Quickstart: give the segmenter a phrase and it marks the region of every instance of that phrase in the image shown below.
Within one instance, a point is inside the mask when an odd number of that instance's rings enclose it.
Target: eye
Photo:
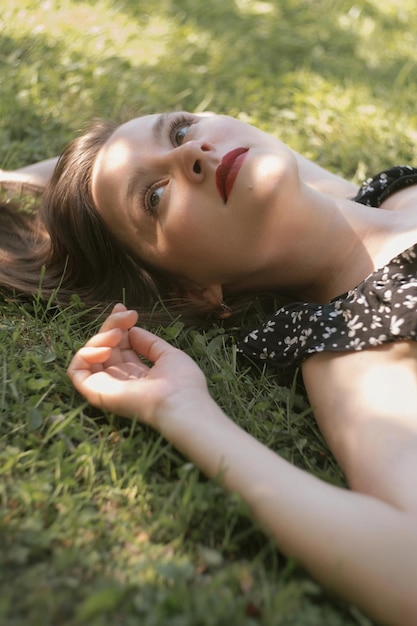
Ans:
[[[188,126],[184,126],[175,131],[173,137],[176,145],[181,145],[189,129],[189,127]]]
[[[181,146],[190,127],[195,121],[193,117],[181,115],[173,120],[170,125],[170,130],[169,134],[171,143],[175,147]]]
[[[146,212],[151,215],[154,215],[158,208],[162,198],[164,191],[166,185],[160,185],[155,187],[151,187],[145,190],[142,201],[143,206]]]

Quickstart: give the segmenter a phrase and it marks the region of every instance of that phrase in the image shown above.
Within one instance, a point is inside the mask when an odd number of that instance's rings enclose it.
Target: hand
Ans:
[[[181,408],[182,404],[192,402],[202,393],[208,394],[205,377],[199,367],[185,353],[149,332],[135,326],[139,315],[134,311],[128,311],[122,304],[117,304],[96,335],[91,338],[74,356],[68,369],[68,375],[74,386],[92,405],[126,417],[135,418],[158,429],[160,420]],[[149,368],[138,355],[155,364]]]

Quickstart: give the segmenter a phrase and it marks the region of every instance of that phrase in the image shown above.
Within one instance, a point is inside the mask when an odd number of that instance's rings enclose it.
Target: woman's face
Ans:
[[[132,252],[155,267],[167,271],[185,284],[206,288],[212,285],[239,284],[247,278],[255,275],[277,247],[276,228],[279,224],[279,202],[282,187],[296,170],[295,160],[291,152],[266,133],[230,117],[198,115],[183,113],[168,113],[137,118],[119,127],[100,151],[93,170],[93,196],[99,211],[107,224]]]

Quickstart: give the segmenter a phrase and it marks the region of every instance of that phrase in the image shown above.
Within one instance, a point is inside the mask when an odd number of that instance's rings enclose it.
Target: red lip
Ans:
[[[225,203],[226,203],[234,184],[236,178],[245,158],[248,148],[237,148],[225,154],[216,170],[216,184],[221,197]]]

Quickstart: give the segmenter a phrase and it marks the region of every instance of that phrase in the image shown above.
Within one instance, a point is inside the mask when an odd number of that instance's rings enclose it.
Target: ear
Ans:
[[[202,300],[214,308],[218,307],[222,303],[223,297],[223,291],[221,285],[213,285],[206,288],[200,287],[193,284],[180,284],[180,291],[182,295],[191,300],[196,300],[200,301]]]
[[[189,287],[183,290],[184,295],[191,300],[205,301],[213,311],[218,319],[225,319],[231,317],[231,309],[223,303],[223,290],[220,284],[212,285],[206,288]]]
[[[215,308],[222,304],[223,298],[223,290],[221,285],[212,285],[202,290],[201,294],[203,299],[208,303],[214,308]]]
[[[211,285],[211,286],[203,290],[202,295],[203,299],[210,304],[214,311],[217,318],[220,319],[226,319],[232,316],[232,311],[223,301],[223,290],[221,285]]]

